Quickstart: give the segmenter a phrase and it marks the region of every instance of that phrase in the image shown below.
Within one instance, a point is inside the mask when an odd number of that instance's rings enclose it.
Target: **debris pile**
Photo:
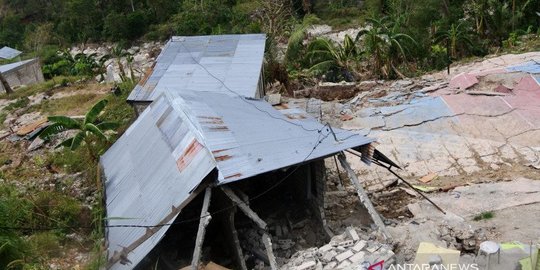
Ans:
[[[366,269],[371,265],[384,261],[384,265],[392,264],[395,260],[394,253],[389,246],[370,239],[369,235],[365,233],[361,233],[352,227],[348,227],[344,233],[333,237],[329,243],[319,248],[311,248],[295,253],[287,263],[280,268],[284,270],[289,269],[305,270],[312,269]]]

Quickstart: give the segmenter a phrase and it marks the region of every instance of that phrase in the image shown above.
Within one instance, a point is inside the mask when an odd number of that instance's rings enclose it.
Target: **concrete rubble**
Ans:
[[[280,268],[284,270],[289,269],[305,270],[318,269],[367,269],[368,266],[384,260],[384,265],[389,265],[395,262],[395,255],[390,246],[386,244],[381,244],[375,240],[371,240],[368,234],[356,228],[348,227],[344,233],[334,236],[329,243],[317,248],[316,247],[296,252],[287,263]]]

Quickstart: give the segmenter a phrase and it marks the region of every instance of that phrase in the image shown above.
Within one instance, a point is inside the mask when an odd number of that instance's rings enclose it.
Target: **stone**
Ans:
[[[413,84],[413,82],[409,80],[397,80],[399,81],[395,81],[391,86],[393,88],[400,88],[404,87],[409,86],[412,84]]]
[[[272,94],[268,95],[268,103],[270,103],[270,105],[277,105],[281,103],[281,94]]]
[[[350,250],[348,250],[336,256],[335,257],[338,262],[341,262],[345,260],[354,255],[354,253]]]
[[[347,233],[351,239],[355,242],[359,240],[360,240],[360,239],[355,229],[351,227],[348,227],[347,229]]]
[[[30,152],[35,150],[43,146],[45,142],[44,140],[38,137],[36,137],[32,142],[28,148],[29,153]]]
[[[360,251],[366,246],[367,242],[362,240],[363,241],[360,241],[353,246],[352,250],[356,252],[359,252]]]

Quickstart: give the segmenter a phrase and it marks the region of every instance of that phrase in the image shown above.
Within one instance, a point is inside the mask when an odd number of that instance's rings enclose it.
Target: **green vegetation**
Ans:
[[[487,212],[483,212],[475,216],[474,216],[473,220],[476,221],[485,220],[490,219],[494,217],[494,213],[490,211],[485,211]]]
[[[87,81],[80,81],[80,77],[57,77],[44,83],[19,89],[12,95],[2,97],[13,102],[0,112],[4,115],[22,110],[24,114],[31,111],[39,111],[46,115],[54,114],[77,115],[86,113],[84,119],[74,118],[79,125],[76,134],[85,133],[86,142],[81,141],[81,146],[88,146],[87,141],[93,147],[75,147],[71,150],[73,143],[68,147],[47,151],[42,155],[26,155],[27,144],[23,141],[13,142],[6,140],[0,141],[0,221],[0,227],[14,227],[15,229],[0,229],[0,269],[46,269],[52,258],[58,259],[65,256],[65,251],[71,247],[87,251],[92,249],[92,259],[85,269],[100,269],[105,261],[103,257],[103,228],[102,224],[104,216],[100,183],[98,178],[97,163],[98,155],[118,137],[117,133],[104,133],[106,129],[118,127],[118,132],[123,132],[130,124],[134,116],[133,110],[125,101],[129,92],[136,83],[129,79],[119,84],[116,94],[104,94],[102,90],[112,87]],[[50,95],[53,91],[60,94],[60,98],[44,100],[35,105],[30,105],[28,96],[43,93]],[[76,233],[86,239],[81,243],[76,243],[66,235]],[[54,185],[45,184],[45,187],[40,187],[41,183],[65,174],[62,180],[53,180]],[[65,119],[69,127],[73,124],[69,117],[60,117],[57,127],[61,126]],[[89,194],[95,194],[95,199],[89,205],[86,199]],[[74,186],[87,192],[79,194]],[[108,139],[104,141],[102,135]]]
[[[90,225],[84,223],[85,218],[81,216],[81,203],[73,198],[57,192],[40,192],[30,195],[19,192],[15,186],[3,184],[0,187],[0,227],[14,227],[29,228],[18,230],[0,229],[0,269],[7,269],[27,269],[39,264],[44,259],[60,255],[60,246],[64,241],[64,235],[73,231],[66,229],[61,229],[43,232],[30,230],[30,228],[62,227],[71,226],[79,226],[84,227]]]
[[[318,38],[312,41],[308,46],[307,51],[308,51],[307,55],[310,65],[309,71],[314,73],[315,75],[330,74],[337,78],[330,80],[345,80],[350,81],[355,80],[358,76],[356,73],[356,66],[361,55],[361,53],[350,36],[346,35],[343,44],[337,44],[326,38]]]
[[[268,82],[279,81],[288,89],[293,80],[300,79],[300,83],[312,80],[357,80],[361,78],[377,77],[390,79],[442,68],[454,61],[501,51],[501,49],[514,50],[524,36],[540,34],[538,9],[540,0],[416,0],[339,0],[226,0],[183,0],[165,1],[119,0],[106,2],[94,0],[52,0],[44,4],[37,0],[18,1],[7,0],[0,3],[0,8],[6,12],[0,20],[0,45],[6,45],[31,52],[27,56],[38,56],[42,59],[44,73],[47,78],[58,76],[83,76],[88,77],[103,74],[105,61],[111,58],[133,60],[123,49],[132,42],[142,39],[151,40],[164,40],[173,35],[188,35],[265,32],[268,36],[265,74]],[[320,52],[321,46],[325,46],[329,56],[341,46],[349,46],[353,44],[334,44],[330,41],[313,40],[305,35],[307,27],[316,23],[328,24],[337,29],[362,28],[360,36],[354,43],[359,54],[347,59],[338,60],[335,53],[331,64]],[[62,49],[76,42],[87,42],[113,41],[118,44],[111,54],[97,59],[95,55],[71,55]],[[280,53],[277,44],[289,41],[284,64],[278,57]],[[134,80],[120,68],[122,80]],[[307,44],[313,42],[312,49],[319,53],[308,52]]]
[[[87,146],[88,152],[94,160],[98,160],[99,155],[103,149],[104,144],[110,139],[105,135],[105,131],[114,130],[119,127],[118,123],[112,122],[102,122],[98,120],[98,116],[100,115],[107,104],[109,100],[103,99],[95,104],[86,114],[83,120],[71,118],[67,116],[49,116],[48,120],[53,123],[50,125],[39,134],[42,139],[48,140],[53,136],[68,130],[76,130],[77,132],[74,136],[63,141],[56,147],[63,147],[70,148],[71,151],[75,150],[83,143]]]

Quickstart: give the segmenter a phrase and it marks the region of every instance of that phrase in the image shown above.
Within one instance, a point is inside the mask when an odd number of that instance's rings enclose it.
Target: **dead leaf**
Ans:
[[[431,182],[432,180],[436,179],[438,175],[435,173],[430,173],[426,175],[419,179],[420,182],[425,183]]]

